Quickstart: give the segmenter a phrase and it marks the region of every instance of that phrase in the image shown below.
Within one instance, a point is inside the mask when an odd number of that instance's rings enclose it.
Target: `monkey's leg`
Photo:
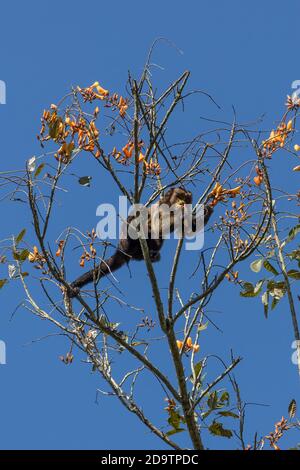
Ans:
[[[79,294],[79,290],[87,284],[98,280],[112,272],[118,269],[127,262],[130,260],[127,255],[118,250],[111,257],[106,260],[101,262],[96,268],[89,271],[85,273],[79,277],[71,284],[71,288],[70,297],[74,297]]]

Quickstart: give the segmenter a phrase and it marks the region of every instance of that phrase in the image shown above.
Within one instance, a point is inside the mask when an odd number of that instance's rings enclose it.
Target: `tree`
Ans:
[[[169,128],[172,119],[178,119],[177,109],[184,106],[185,101],[203,94],[217,107],[212,97],[202,91],[186,91],[189,75],[187,71],[163,90],[158,90],[152,80],[150,55],[139,80],[128,77],[126,97],[105,89],[97,82],[87,87],[75,87],[57,104],[44,111],[39,139],[44,153],[27,161],[25,174],[2,173],[2,185],[13,185],[13,191],[23,191],[35,231],[30,234],[24,229],[12,239],[11,260],[6,243],[3,262],[8,264],[9,278],[0,280],[0,289],[10,280],[22,283],[26,297],[26,306],[35,315],[54,324],[65,336],[70,345],[69,353],[60,358],[67,364],[72,363],[75,346],[86,354],[93,371],[101,375],[108,388],[98,392],[113,395],[148,428],[172,448],[179,449],[176,434],[186,432],[194,449],[205,449],[205,432],[229,438],[236,434],[243,449],[249,448],[244,439],[245,405],[232,372],[242,359],[231,355],[230,364],[219,358],[223,368],[222,372],[208,381],[210,358],[199,358],[199,339],[211,321],[206,312],[213,297],[217,296],[221,285],[228,282],[240,288],[242,297],[261,297],[265,316],[287,295],[297,349],[297,361],[300,374],[300,341],[293,287],[299,276],[300,252],[294,242],[300,226],[294,209],[282,218],[281,199],[286,198],[296,206],[299,201],[299,194],[288,194],[273,188],[269,170],[274,153],[285,150],[297,157],[300,145],[292,146],[300,101],[297,96],[289,97],[284,114],[278,126],[263,140],[260,131],[238,123],[235,114],[231,123],[213,123],[216,129],[209,128],[183,141],[174,141],[174,134]],[[191,188],[198,198],[194,209],[209,200],[216,211],[206,230],[208,242],[204,250],[197,252],[197,264],[190,282],[180,289],[176,283],[186,256],[184,237],[179,237],[169,275],[166,271],[162,286],[150,258],[146,241],[140,237],[147,277],[145,281],[145,300],[149,294],[153,297],[154,314],[145,316],[149,300],[143,306],[127,304],[128,308],[140,311],[140,318],[133,323],[130,317],[114,318],[114,303],[124,303],[113,275],[102,281],[95,278],[92,288],[85,289],[74,299],[70,298],[70,281],[67,276],[74,258],[74,249],[81,249],[79,265],[94,267],[106,257],[112,243],[97,239],[95,229],[68,226],[61,234],[55,232],[55,207],[68,187],[68,176],[76,171],[79,159],[91,159],[101,172],[112,180],[118,193],[124,195],[131,204],[143,203],[147,207],[161,196],[168,188],[180,186]],[[146,379],[157,392],[157,402],[150,405],[162,410],[165,398],[167,418],[163,427],[148,416],[137,384]],[[298,423],[283,419],[266,438],[274,449],[284,432]],[[264,269],[265,275],[253,283],[240,279],[239,266],[249,262],[255,274]],[[157,362],[154,346],[158,335],[165,352],[164,361]],[[228,417],[238,422],[236,430],[227,429],[222,420]],[[83,175],[79,180],[80,185],[90,185],[92,177]],[[263,448],[264,440],[255,438],[251,448]],[[295,418],[296,404],[293,400],[289,410],[291,419]],[[44,302],[38,302],[35,295],[39,289],[44,294]],[[34,272],[38,272],[38,287],[34,279]],[[101,194],[103,202],[107,202],[106,194]]]

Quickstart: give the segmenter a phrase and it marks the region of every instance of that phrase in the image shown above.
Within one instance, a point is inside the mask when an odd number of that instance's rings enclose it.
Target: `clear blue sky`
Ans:
[[[155,38],[163,36],[171,40],[183,51],[183,56],[163,43],[153,58],[166,69],[156,75],[167,81],[186,69],[192,72],[191,87],[204,89],[211,93],[222,107],[223,116],[231,117],[231,105],[235,105],[240,121],[252,121],[264,112],[267,129],[282,112],[282,105],[293,80],[300,79],[298,44],[299,1],[293,0],[284,3],[278,0],[242,2],[237,0],[173,2],[169,0],[145,2],[116,0],[111,3],[92,0],[88,2],[55,0],[40,2],[31,0],[26,2],[6,2],[1,4],[0,54],[0,79],[7,83],[7,104],[0,107],[1,143],[1,170],[24,167],[24,160],[40,152],[36,137],[42,108],[59,99],[73,84],[88,85],[97,80],[110,89],[122,89],[129,69],[134,73],[139,73],[150,45]],[[78,357],[72,366],[67,367],[58,360],[58,355],[65,353],[67,347],[62,338],[52,337],[40,342],[30,342],[53,331],[47,324],[34,318],[21,307],[11,320],[12,313],[22,299],[22,293],[18,287],[8,286],[1,293],[0,338],[7,343],[7,365],[0,367],[1,448],[85,448],[115,449],[140,448],[163,448],[161,442],[147,432],[137,420],[110,398],[103,398],[95,405],[96,388],[102,386],[101,379],[91,373]],[[224,333],[210,329],[203,339],[202,354],[215,352],[228,361],[231,348],[244,358],[236,374],[245,401],[269,405],[248,407],[248,442],[256,431],[267,434],[286,411],[289,400],[299,397],[299,383],[295,366],[291,362],[292,332],[287,308],[284,302],[265,321],[259,301],[248,301],[239,297],[238,291],[227,285],[222,289],[222,302],[216,303],[214,318]],[[81,213],[82,229],[96,224],[95,207],[101,200],[96,182],[101,182],[101,190],[107,186],[108,201],[114,198],[114,187],[99,177],[90,190],[80,187],[81,199],[87,206]],[[0,206],[1,221],[1,236],[17,232],[30,222],[20,206],[4,204]],[[200,128],[202,115],[216,117],[215,110],[206,100],[201,99],[198,106],[192,108],[193,128]],[[76,222],[80,207],[58,215],[60,224]],[[220,448],[234,446],[233,442],[208,439],[207,445]],[[274,171],[281,175],[282,163],[274,160]],[[298,440],[292,433],[285,443],[292,446]],[[128,311],[120,309],[117,315],[127,315]],[[144,393],[151,398],[151,393],[145,385]],[[126,271],[119,276],[124,280],[129,276]],[[133,295],[133,287],[129,287],[129,296]],[[163,276],[163,265],[157,268]],[[189,133],[189,122],[184,123]]]

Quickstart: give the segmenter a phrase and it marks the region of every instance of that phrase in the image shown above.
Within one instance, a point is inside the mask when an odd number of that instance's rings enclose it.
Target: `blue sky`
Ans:
[[[36,138],[42,109],[63,96],[73,84],[88,85],[97,79],[110,89],[122,90],[129,68],[133,74],[139,74],[150,46],[154,39],[162,36],[174,42],[183,54],[163,43],[157,50],[153,59],[164,69],[156,73],[157,80],[167,82],[186,69],[191,70],[190,88],[200,88],[212,94],[222,108],[221,115],[231,119],[233,104],[241,121],[251,121],[265,113],[265,127],[270,128],[282,112],[286,94],[291,93],[291,82],[300,78],[298,39],[299,2],[293,0],[283,3],[276,0],[241,2],[236,0],[175,2],[154,0],[150,3],[116,0],[110,4],[100,1],[81,2],[77,0],[60,2],[56,0],[40,2],[32,1],[1,4],[0,55],[0,78],[7,84],[7,104],[0,107],[1,140],[0,147],[1,158],[0,171],[24,167],[24,161],[40,151]],[[54,331],[47,324],[34,318],[22,308],[12,315],[22,298],[21,288],[11,285],[1,292],[0,338],[7,343],[7,365],[0,366],[1,448],[76,448],[91,449],[163,448],[163,444],[140,425],[138,421],[111,398],[103,398],[95,404],[96,389],[102,386],[101,379],[90,372],[79,358],[68,368],[58,360],[58,355],[66,352],[66,344],[61,337],[54,336],[38,342],[31,342]],[[222,301],[216,304],[214,318],[223,333],[210,329],[203,338],[203,354],[216,353],[228,361],[231,348],[244,358],[236,374],[245,400],[267,406],[248,406],[248,442],[255,432],[267,433],[286,411],[290,399],[299,397],[299,383],[295,366],[291,362],[291,344],[293,339],[288,310],[284,301],[265,321],[259,301],[241,299],[237,290],[225,284],[222,290]],[[107,191],[108,203],[116,196],[109,179],[98,177],[90,189],[79,187],[81,206],[58,210],[58,225],[76,222],[79,214],[82,228],[96,223],[95,210],[101,199],[98,183]],[[6,203],[0,205],[1,222],[1,237],[16,232],[29,224],[29,217],[20,206]],[[192,123],[184,120],[181,129],[188,134],[191,128],[201,128],[201,116],[216,117],[216,109],[202,97],[198,105],[190,107]],[[273,177],[287,181],[289,173],[282,170],[282,160],[273,160]],[[136,275],[127,295],[132,299],[143,286],[143,276]],[[209,438],[206,442],[210,447],[224,448],[235,444],[221,439],[213,441]],[[286,445],[295,445],[298,437],[292,434],[286,440]],[[151,392],[146,385],[139,390],[150,400]],[[120,273],[120,280],[126,280],[129,272]],[[160,277],[164,275],[162,264],[158,269]],[[139,266],[136,273],[143,274],[143,268]],[[129,313],[120,309],[120,316]]]

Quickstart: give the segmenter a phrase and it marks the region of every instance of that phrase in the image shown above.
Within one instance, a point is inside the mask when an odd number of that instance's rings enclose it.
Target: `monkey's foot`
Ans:
[[[150,251],[149,253],[151,261],[152,261],[152,263],[160,261],[161,256],[159,252],[155,251]]]
[[[73,298],[77,296],[80,292],[80,288],[72,284],[70,285],[70,289],[68,289],[68,296],[71,298]]]

